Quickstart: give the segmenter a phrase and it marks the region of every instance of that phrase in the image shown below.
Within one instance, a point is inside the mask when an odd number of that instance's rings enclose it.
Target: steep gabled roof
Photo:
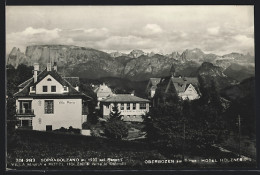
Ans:
[[[23,88],[29,83],[32,81],[33,81],[33,77],[31,77],[31,78],[18,85],[18,88]]]
[[[79,77],[63,77],[63,79],[64,79],[68,82],[74,87],[78,86],[79,84]]]
[[[161,87],[164,88],[165,92],[168,91],[171,86],[171,84],[175,86],[174,87],[177,93],[185,92],[185,91],[188,87],[188,85],[192,84],[194,88],[198,91],[198,79],[195,77],[167,77],[162,79],[160,84],[162,84]]]
[[[119,94],[112,96],[107,98],[107,99],[101,101],[104,102],[119,102],[117,103],[124,102],[150,102],[149,100],[145,99],[135,96],[128,94]]]
[[[94,91],[97,95],[97,97],[106,97],[113,94],[112,90],[107,85],[103,84],[104,85],[101,85],[94,90]]]
[[[80,97],[84,97],[88,99],[90,99],[92,98],[88,96],[83,93],[78,91],[66,80],[61,77],[55,70],[49,71],[45,70],[38,74],[37,78],[37,82],[34,83],[33,78],[33,77],[30,79],[21,84],[22,85],[24,86],[22,90],[14,94],[15,97],[29,97],[46,96],[59,96],[70,97],[75,96]],[[51,76],[62,85],[65,86],[67,86],[69,90],[68,91],[67,93],[57,94],[39,94],[29,93],[31,85],[32,86],[36,87],[35,86],[44,79],[47,75],[49,75]]]
[[[156,86],[159,82],[160,83],[161,78],[150,78],[150,83],[151,81],[152,86]]]
[[[188,85],[192,84],[195,88],[198,84],[198,79],[195,77],[171,77],[171,79],[169,83],[173,83],[175,88],[178,93],[183,92],[185,92],[186,88],[187,90]]]
[[[148,91],[149,92],[151,90],[156,90],[158,84],[160,83],[161,79],[162,78],[150,78],[149,82],[148,83],[146,89],[146,93]]]

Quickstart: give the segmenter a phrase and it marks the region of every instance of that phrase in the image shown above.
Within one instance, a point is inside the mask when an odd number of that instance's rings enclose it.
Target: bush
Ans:
[[[53,130],[56,132],[71,133],[76,134],[80,134],[80,132],[81,134],[80,129],[72,128],[74,127],[70,126],[69,129],[67,129],[63,127],[62,127],[59,129]]]
[[[124,138],[128,136],[128,129],[127,125],[122,121],[120,120],[112,120],[106,123],[104,133],[106,137],[114,139],[119,139],[120,141],[123,137]]]
[[[91,128],[91,124],[87,122],[84,122],[82,125],[82,129],[90,129]]]

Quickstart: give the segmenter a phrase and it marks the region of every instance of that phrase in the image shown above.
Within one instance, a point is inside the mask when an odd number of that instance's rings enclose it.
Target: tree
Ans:
[[[192,101],[180,99],[172,87],[167,93],[159,91],[156,92],[155,98],[161,98],[157,104],[157,106],[151,109],[149,113],[143,116],[145,125],[144,129],[147,134],[147,138],[150,143],[165,151],[170,151],[184,154],[186,150],[190,150],[199,149],[207,147],[216,141],[223,130],[224,127],[222,113],[223,115],[223,109],[218,91],[216,89],[215,82],[212,81],[208,86],[204,86],[203,82],[201,84],[201,88],[202,98]]]
[[[120,112],[119,112],[117,104],[116,103],[113,107],[111,112],[110,113],[109,118],[106,124],[105,123],[105,127],[104,132],[106,137],[107,136],[109,138],[121,140],[123,138],[128,136],[128,128],[126,124],[121,119]]]
[[[112,110],[109,115],[109,120],[121,120],[121,112],[119,112],[117,103],[116,102],[112,108]]]
[[[165,96],[165,101],[163,101],[155,107],[150,109],[150,112],[143,116],[145,126],[143,129],[147,134],[146,136],[151,145],[152,145],[164,152],[170,152],[172,153],[181,152],[183,140],[183,134],[182,105],[181,107],[182,101],[176,96],[176,92],[172,94],[168,94]],[[174,100],[177,103],[173,103]],[[170,101],[167,100],[169,97]]]
[[[106,123],[104,132],[106,137],[119,140],[128,136],[128,129],[126,125],[123,121],[119,120],[110,120]]]

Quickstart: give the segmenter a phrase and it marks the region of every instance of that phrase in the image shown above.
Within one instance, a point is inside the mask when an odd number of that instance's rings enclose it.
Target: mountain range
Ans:
[[[19,48],[14,47],[8,56],[7,63],[16,67],[20,64],[24,64],[30,66],[37,62],[40,64],[40,69],[45,69],[47,62],[57,62],[58,67],[58,71],[64,75],[77,76],[81,78],[97,79],[104,77],[111,77],[126,78],[130,80],[139,81],[147,80],[152,77],[161,77],[169,75],[169,70],[173,64],[175,67],[176,73],[185,76],[195,76],[202,72],[199,68],[203,67],[203,69],[208,66],[202,66],[202,63],[207,62],[211,64],[221,72],[218,76],[227,76],[235,80],[240,81],[249,77],[254,76],[254,57],[249,54],[232,53],[221,56],[214,54],[207,54],[197,48],[184,50],[183,53],[173,52],[169,54],[147,53],[141,50],[134,50],[127,54],[118,52],[108,53],[94,49],[69,45],[33,45],[28,47],[27,45],[25,53],[22,53]]]

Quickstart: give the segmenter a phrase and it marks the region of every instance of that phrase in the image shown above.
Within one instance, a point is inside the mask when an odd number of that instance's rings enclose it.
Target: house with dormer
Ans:
[[[171,89],[177,93],[179,97],[180,97],[184,100],[189,99],[187,100],[192,100],[197,99],[200,97],[198,87],[198,79],[195,77],[184,77],[178,76],[180,77],[170,77],[170,78],[166,87],[165,92],[166,93],[168,93],[170,90]]]
[[[164,95],[168,93],[174,93],[182,99],[185,100],[194,100],[200,98],[199,85],[199,83],[197,77],[184,77],[180,75],[176,75],[175,69],[173,65],[172,65],[170,69],[170,76],[159,78],[150,78],[146,90],[148,96],[151,100],[154,107],[155,105],[159,103],[158,101],[162,100],[166,101]]]
[[[47,68],[41,72],[39,69],[39,63],[34,64],[33,76],[29,79],[22,83],[18,87],[19,91],[13,95],[16,99],[16,118],[19,120],[17,128],[24,129],[41,130],[52,131],[50,130],[60,129],[61,127],[68,128],[71,126],[78,129],[82,129],[82,124],[87,120],[88,110],[88,103],[92,98],[83,93],[79,89],[79,77],[63,77],[58,73],[56,63],[52,67],[51,63],[47,63]]]

